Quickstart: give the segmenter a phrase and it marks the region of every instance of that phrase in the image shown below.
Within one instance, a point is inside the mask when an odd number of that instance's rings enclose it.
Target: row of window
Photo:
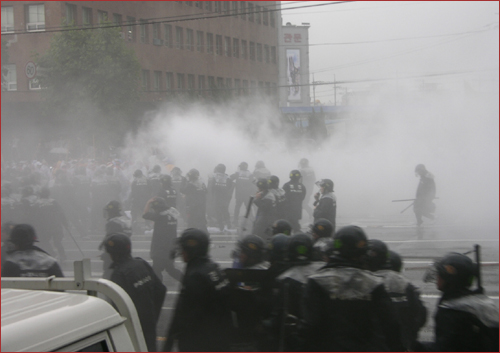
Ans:
[[[235,79],[201,75],[197,75],[197,83],[195,74],[189,74],[166,72],[164,76],[162,71],[153,71],[153,76],[152,85],[150,82],[150,70],[142,70],[142,91],[156,91],[160,92],[165,91],[169,92],[178,91],[198,91],[200,95],[210,95],[213,90],[224,90],[233,95],[247,94],[259,88],[260,90],[265,89],[267,93],[271,93],[270,89],[278,87],[274,83],[259,81]]]
[[[25,9],[26,31],[38,31],[45,30],[45,10],[43,4],[38,4],[36,5],[26,5]],[[14,12],[12,6],[2,7],[1,20],[1,33],[8,33],[14,31]]]

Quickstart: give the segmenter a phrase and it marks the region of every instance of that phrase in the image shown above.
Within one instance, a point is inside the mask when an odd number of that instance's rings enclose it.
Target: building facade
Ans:
[[[49,47],[51,37],[69,23],[87,30],[109,23],[119,26],[123,40],[134,49],[141,66],[141,101],[154,104],[167,100],[179,94],[189,94],[195,98],[206,99],[222,91],[230,97],[243,96],[258,93],[274,98],[278,106],[278,29],[281,24],[279,2],[271,1],[73,1],[66,2],[51,1],[2,1],[2,40],[7,42],[9,62],[3,66],[4,78],[2,88],[2,128],[11,118],[37,122],[37,103],[41,101],[40,92],[41,88],[36,79],[37,66],[34,57],[35,53],[43,54]]]

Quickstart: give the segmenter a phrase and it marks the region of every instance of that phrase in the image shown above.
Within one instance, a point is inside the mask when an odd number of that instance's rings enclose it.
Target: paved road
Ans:
[[[447,223],[438,221],[433,224],[418,228],[412,223],[412,218],[406,217],[395,217],[380,219],[339,219],[337,227],[349,224],[355,224],[362,227],[370,239],[379,239],[385,241],[391,249],[401,254],[404,260],[405,275],[420,289],[429,314],[427,323],[420,333],[420,340],[430,340],[433,336],[433,316],[436,304],[440,294],[432,283],[423,283],[422,279],[426,269],[436,259],[451,251],[464,253],[473,249],[473,244],[481,245],[483,285],[488,295],[498,300],[499,282],[499,255],[498,224],[489,225],[461,222]],[[211,257],[223,267],[230,267],[232,262],[230,256],[237,240],[237,235],[226,235],[213,232],[211,236]],[[170,320],[179,290],[179,283],[164,273],[164,282],[168,289],[167,295],[158,327],[159,341],[163,340]],[[94,276],[100,277],[102,270],[102,263],[98,257],[100,253],[96,248],[103,236],[95,235],[86,240],[76,240],[85,256],[92,258],[92,272]],[[133,235],[133,255],[149,260],[149,250],[151,234]],[[64,243],[69,259],[80,259],[81,255],[72,239],[65,239]],[[66,276],[72,276],[72,262],[67,261],[63,266]],[[184,265],[181,261],[177,261],[175,266],[182,270]],[[305,223],[303,230],[308,229]]]

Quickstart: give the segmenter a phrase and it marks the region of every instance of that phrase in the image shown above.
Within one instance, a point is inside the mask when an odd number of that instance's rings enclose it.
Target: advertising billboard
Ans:
[[[300,49],[286,49],[287,69],[287,74],[288,94],[288,101],[302,101],[301,95],[300,76]]]

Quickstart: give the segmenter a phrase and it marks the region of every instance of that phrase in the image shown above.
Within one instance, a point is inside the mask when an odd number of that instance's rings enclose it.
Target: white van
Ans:
[[[1,352],[27,351],[104,352],[119,351],[124,352],[137,351],[146,352],[147,348],[135,307],[127,293],[113,282],[107,280],[90,278],[90,260],[86,259],[82,261],[75,261],[75,278],[2,278],[1,305]],[[97,292],[102,293],[113,302],[113,306],[105,300],[94,296]],[[74,292],[64,292],[69,289]]]

